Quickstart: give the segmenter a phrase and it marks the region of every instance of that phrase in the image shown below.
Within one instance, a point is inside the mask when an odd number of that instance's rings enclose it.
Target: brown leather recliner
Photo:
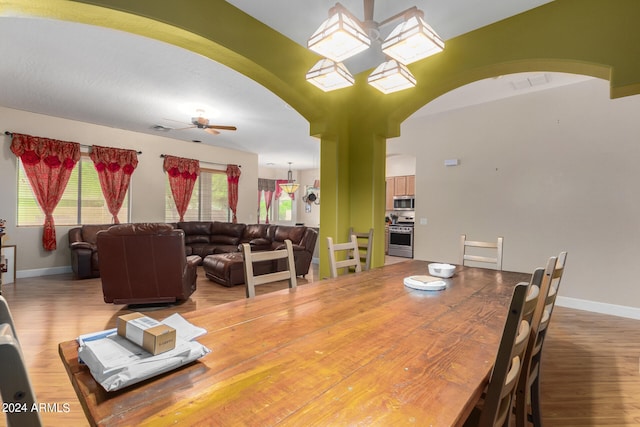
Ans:
[[[97,234],[97,244],[100,255],[99,265],[105,302],[119,304],[169,303],[188,299],[196,288],[196,270],[201,258],[194,255],[187,257],[185,254],[184,231],[173,228],[170,224],[152,223],[115,225]]]

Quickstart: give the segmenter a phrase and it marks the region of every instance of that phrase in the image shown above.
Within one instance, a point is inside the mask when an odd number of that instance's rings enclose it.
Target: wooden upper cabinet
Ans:
[[[415,175],[410,176],[404,176],[386,177],[386,210],[393,210],[393,196],[415,196]]]
[[[407,181],[406,190],[406,195],[410,195],[414,196],[415,194],[415,175],[411,175],[406,177],[406,183]]]
[[[387,177],[386,180],[386,210],[388,211],[393,210],[393,199],[395,188],[395,182],[394,177]]]
[[[406,176],[396,176],[395,179],[395,190],[394,195],[398,196],[402,196],[407,195],[407,181]]]

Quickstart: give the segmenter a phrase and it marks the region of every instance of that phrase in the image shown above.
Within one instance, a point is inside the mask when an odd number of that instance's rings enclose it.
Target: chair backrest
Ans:
[[[364,263],[363,270],[366,271],[370,269],[371,265],[371,260],[373,240],[373,235],[374,229],[372,228],[366,233],[356,233],[353,227],[351,227],[349,233],[350,236],[355,235],[358,242],[359,254],[361,263],[365,262]]]
[[[327,237],[327,242],[329,254],[330,267],[331,277],[333,278],[338,277],[338,269],[354,267],[356,272],[361,272],[362,268],[359,255],[358,243],[355,235],[350,235],[350,241],[343,243],[333,243],[333,239],[331,237]],[[337,252],[344,253],[345,259],[339,260],[338,261]]]
[[[503,241],[503,237],[498,237],[496,242],[475,241],[467,240],[467,236],[463,234],[460,239],[460,252],[459,265],[466,265],[468,261],[482,263],[493,264],[497,270],[502,270]],[[470,248],[480,248],[479,251],[489,251],[495,252],[495,256],[491,256],[481,255],[475,252],[471,253],[467,250]]]
[[[497,427],[505,425],[505,420],[510,417],[512,412],[515,392],[531,328],[531,324],[539,296],[540,285],[542,281],[544,269],[537,269],[532,276],[530,283],[519,283],[514,289],[500,344],[487,389],[484,405],[480,414],[479,427]]]
[[[517,399],[516,406],[517,426],[523,426],[528,425],[527,405],[529,404],[532,383],[538,379],[542,349],[557,295],[566,262],[567,252],[561,252],[558,257],[550,257],[544,272],[544,277],[541,287],[539,300],[534,315],[532,323],[532,331],[528,341],[524,362],[517,388]]]
[[[284,241],[285,245],[285,249],[274,250],[270,251],[252,252],[249,244],[245,243],[242,244],[244,260],[244,269],[246,288],[246,294],[247,298],[251,298],[255,297],[255,286],[268,283],[284,280],[289,280],[289,288],[294,288],[297,286],[295,265],[293,250],[292,241],[288,239]],[[276,261],[283,258],[286,262],[286,269],[281,271],[254,276],[253,267],[253,262]]]
[[[11,314],[7,303],[4,297],[0,296],[0,392],[4,405],[15,405],[17,409],[27,408],[29,410],[11,410],[5,411],[8,426],[23,427],[42,426],[38,411],[30,411],[37,404],[35,394],[31,385]]]
[[[183,230],[173,228],[170,224],[156,223],[117,224],[104,231],[98,232],[97,239],[100,273],[105,301],[120,304],[137,304],[170,302],[187,299],[195,288],[195,275],[189,276],[188,273]]]

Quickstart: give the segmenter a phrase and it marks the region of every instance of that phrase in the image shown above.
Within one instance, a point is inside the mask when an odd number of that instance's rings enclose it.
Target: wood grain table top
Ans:
[[[404,287],[403,280],[407,276],[427,274],[427,261],[408,261],[371,270],[221,305],[199,308],[182,316],[209,332],[197,340],[212,350],[210,354],[182,368],[115,392],[106,392],[92,377],[87,367],[78,363],[76,340],[60,343],[59,352],[90,424],[103,426],[135,425],[296,426],[385,425],[455,426],[462,423],[478,400],[494,361],[512,290],[517,283],[530,280],[527,274],[458,266],[446,289],[441,291],[419,291]]]

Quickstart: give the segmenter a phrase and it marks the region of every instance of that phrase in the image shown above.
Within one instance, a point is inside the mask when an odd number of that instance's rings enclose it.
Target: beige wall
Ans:
[[[610,101],[608,81],[593,80],[566,87],[516,97],[406,122],[402,129],[402,136],[388,144],[391,151],[415,155],[417,159],[415,256],[419,259],[457,263],[459,234],[464,233],[477,240],[488,240],[504,235],[504,266],[505,270],[530,271],[544,264],[547,258],[563,250],[568,250],[568,263],[560,293],[564,297],[630,307],[640,307],[640,290],[635,281],[640,275],[640,199],[638,191],[640,180],[640,119],[640,95]],[[444,159],[460,158],[460,166],[444,167]],[[426,224],[420,224],[420,218],[428,220]]]
[[[98,145],[134,149],[141,151],[138,167],[133,175],[131,187],[132,197],[131,222],[164,221],[164,206],[165,178],[162,166],[163,160],[159,155],[166,154],[198,159],[202,162],[231,163],[243,165],[239,186],[238,222],[256,222],[255,208],[257,187],[258,154],[213,147],[208,145],[178,141],[164,137],[131,132],[46,116],[0,107],[0,130],[77,142],[88,145]],[[16,227],[16,158],[10,150],[10,137],[2,134],[3,140],[0,157],[0,217],[7,220],[6,235],[3,244],[17,244],[17,264],[18,278],[27,271],[39,273],[61,271],[70,264],[67,240],[67,232],[70,227],[57,226],[58,250],[50,252],[43,250],[41,242],[42,227]]]

